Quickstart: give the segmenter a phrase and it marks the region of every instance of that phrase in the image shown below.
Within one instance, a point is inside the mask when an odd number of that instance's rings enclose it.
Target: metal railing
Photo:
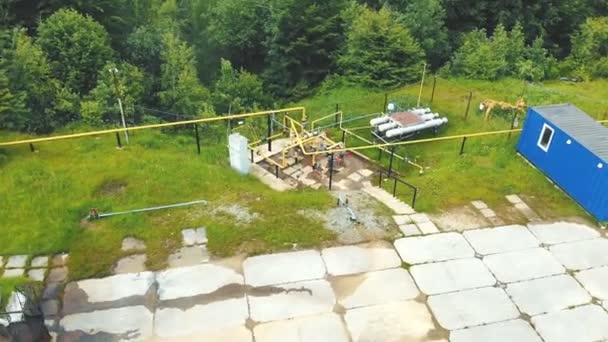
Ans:
[[[393,180],[393,186],[392,193],[393,197],[396,197],[398,182],[408,187],[413,190],[413,194],[411,204],[411,208],[415,209],[416,200],[417,198],[418,188],[415,186],[396,176],[394,172],[390,172],[383,169],[378,169],[379,178],[378,187],[383,189],[384,175],[386,175],[389,180]]]

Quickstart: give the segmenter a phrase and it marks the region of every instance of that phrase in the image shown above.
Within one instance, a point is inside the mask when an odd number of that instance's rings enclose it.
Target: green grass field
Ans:
[[[46,255],[61,252],[70,252],[70,276],[75,279],[109,274],[113,265],[124,253],[119,249],[124,236],[136,236],[147,243],[148,267],[157,270],[165,266],[168,254],[180,246],[182,228],[204,226],[208,227],[209,249],[214,255],[225,256],[241,253],[253,254],[288,249],[294,244],[303,247],[319,246],[334,239],[334,234],[324,229],[322,223],[297,213],[301,209],[327,209],[334,203],[327,191],[302,190],[285,193],[274,192],[252,177],[242,177],[230,170],[227,160],[228,153],[224,141],[212,139],[204,145],[202,156],[197,156],[192,134],[154,131],[137,132],[131,136],[132,144],[121,150],[116,149],[114,135],[38,144],[38,152],[32,154],[27,146],[3,148],[0,153],[0,255]],[[514,145],[517,139],[516,135],[468,140],[465,155],[459,156],[460,141],[430,143],[399,148],[396,153],[406,155],[425,167],[423,175],[407,164],[396,162],[395,167],[408,181],[420,188],[417,210],[434,212],[465,204],[474,199],[482,199],[491,204],[503,203],[505,194],[518,193],[533,197],[542,205],[535,208],[548,217],[563,217],[584,214],[580,208],[516,155]],[[489,98],[514,102],[524,88],[521,81],[482,82],[442,79],[438,81],[432,109],[450,118],[449,126],[440,134],[448,135],[510,128],[510,119],[497,114],[489,123],[483,121],[477,108],[480,100]],[[608,81],[599,81],[581,84],[548,83],[542,86],[526,87],[528,105],[571,101],[598,118],[603,115]],[[348,118],[381,111],[384,101],[384,92],[344,86],[299,102],[313,118],[332,113],[338,102]],[[90,208],[98,208],[101,212],[120,211],[197,200],[209,200],[208,205],[121,216],[90,222],[84,219]],[[213,210],[219,206],[236,204],[258,215],[252,222],[238,224],[230,215]],[[419,89],[416,85],[389,91],[389,99],[403,103],[414,101]],[[474,92],[468,120],[463,117],[469,90]],[[423,104],[429,101],[432,81],[427,81],[423,90]],[[2,133],[0,141],[8,141],[24,137],[16,134]],[[349,127],[366,126],[370,118],[349,123]],[[372,158],[378,158],[377,149],[365,152]],[[405,188],[399,190],[405,200],[410,197]],[[361,145],[349,137],[348,146]]]

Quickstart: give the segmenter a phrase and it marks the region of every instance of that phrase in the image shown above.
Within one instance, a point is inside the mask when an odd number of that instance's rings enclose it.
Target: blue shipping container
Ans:
[[[603,126],[572,104],[559,104],[561,105],[539,106],[529,108],[521,136],[516,149],[534,165],[543,172],[556,184],[567,193],[593,216],[602,223],[608,221],[608,127]]]

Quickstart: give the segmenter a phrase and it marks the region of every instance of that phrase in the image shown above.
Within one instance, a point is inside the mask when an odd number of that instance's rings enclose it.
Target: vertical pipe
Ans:
[[[271,138],[272,134],[271,119],[270,115],[267,115],[267,135],[268,147],[268,151],[272,151],[272,140]]]
[[[464,149],[466,141],[467,141],[467,137],[463,137],[460,149],[460,151],[459,155],[462,155],[464,153]]]
[[[342,133],[342,138],[341,140],[344,145],[345,143],[346,133],[347,132],[343,130]]]
[[[393,197],[396,197],[397,182],[397,178],[394,178],[393,193]]]
[[[251,163],[254,163],[254,152],[253,148],[249,151],[251,151]]]
[[[200,139],[198,125],[196,124],[194,124],[195,135],[197,147],[197,152],[199,156],[201,153]]]
[[[414,192],[412,202],[412,209],[416,208],[415,207],[417,195],[417,188],[414,188]]]
[[[394,156],[394,152],[395,148],[393,147],[392,146],[391,151],[389,165],[388,173],[388,177],[391,177],[392,173],[393,162]]]
[[[122,145],[119,133],[117,131],[116,133],[116,137],[118,148],[122,148]]]
[[[335,108],[335,123],[337,124],[339,120],[339,113],[338,115],[339,109],[339,105],[340,104],[336,103]]]
[[[384,105],[382,110],[381,113],[386,113],[387,108],[388,104],[388,95],[389,94],[385,93],[384,101]]]
[[[32,153],[35,152],[35,148],[33,144],[31,143],[29,144],[30,150]]]
[[[430,102],[432,105],[434,98],[434,97],[436,86],[436,76],[434,76],[433,81],[432,92]]]
[[[379,178],[378,187],[381,188],[382,188],[383,172],[381,171],[379,171]]]
[[[469,111],[470,107],[470,105],[472,98],[472,91],[470,91],[468,100],[467,105],[464,116],[465,120],[468,118]]]
[[[379,148],[378,161],[381,161],[382,156],[382,152],[383,152],[382,148]]]
[[[279,168],[276,164],[275,166],[275,174],[276,178],[279,178]]]
[[[334,158],[334,155],[333,153],[329,155],[329,189],[331,192],[332,188],[333,178]]]

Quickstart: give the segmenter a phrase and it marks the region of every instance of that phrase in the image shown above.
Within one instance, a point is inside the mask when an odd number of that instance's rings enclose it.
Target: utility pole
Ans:
[[[129,140],[128,133],[126,130],[127,127],[123,108],[122,101],[120,95],[119,87],[118,82],[116,75],[118,73],[118,69],[114,67],[114,68],[109,69],[109,71],[112,75],[113,77],[113,81],[118,102],[120,110],[122,124],[124,129],[125,139],[126,144],[129,144]]]
[[[424,82],[426,73],[427,64],[425,63],[424,62],[423,72],[421,81],[419,94],[416,107],[419,108],[420,106],[421,99]]]

